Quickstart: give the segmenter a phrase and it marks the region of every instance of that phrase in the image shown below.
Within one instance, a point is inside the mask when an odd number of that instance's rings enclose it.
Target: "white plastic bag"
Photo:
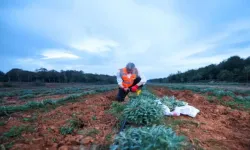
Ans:
[[[172,112],[175,113],[178,117],[180,114],[187,115],[192,117],[196,117],[196,116],[200,111],[196,108],[192,106],[186,105],[187,106],[176,107],[174,111]]]
[[[176,107],[174,111],[170,112],[170,110],[166,105],[162,104],[162,102],[158,99],[155,101],[159,104],[161,104],[164,110],[164,115],[171,116],[180,116],[181,114],[186,115],[193,117],[195,117],[200,111],[194,107],[189,105],[188,104],[187,102],[185,106],[177,107]]]

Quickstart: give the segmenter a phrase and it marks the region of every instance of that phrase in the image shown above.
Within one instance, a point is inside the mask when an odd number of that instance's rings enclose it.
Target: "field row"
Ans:
[[[104,88],[98,88],[95,90],[90,90],[84,91],[80,93],[76,94],[72,94],[68,96],[62,98],[56,99],[58,100],[47,99],[39,101],[30,101],[22,105],[0,106],[0,116],[7,115],[7,116],[11,113],[17,112],[31,110],[29,109],[43,108],[49,106],[54,106],[68,102],[71,102],[75,100],[80,97],[92,94],[96,94],[97,93],[109,91],[115,89],[114,87],[106,87]]]
[[[0,94],[0,98],[7,97],[12,97],[17,96],[21,99],[32,98],[38,95],[41,96],[51,95],[62,94],[66,94],[79,93],[83,91],[83,90],[90,89],[102,88],[109,87],[114,87],[117,85],[83,85],[85,86],[70,87],[52,88],[44,88],[32,89],[28,89],[14,90],[10,91],[11,89],[7,91],[1,91]]]
[[[176,85],[166,85],[162,84],[160,85],[156,85],[156,87],[163,87],[174,90],[190,90],[197,93],[205,95],[207,97],[209,101],[213,102],[219,102],[220,104],[228,106],[232,108],[246,109],[249,110],[250,108],[250,95],[248,91],[233,90],[229,90],[214,88],[210,88],[202,87],[204,88],[194,86]]]
[[[15,90],[11,90],[3,92],[4,91],[0,92],[0,106],[19,105],[25,104],[26,103],[30,101],[34,101],[53,100],[57,100],[71,96],[71,95],[80,94],[86,91],[96,90],[106,88],[115,88],[118,86],[112,85],[87,85],[89,86],[83,85],[85,86],[68,87],[56,88],[43,88],[35,89]]]
[[[60,100],[55,103],[52,101],[44,101],[37,103],[26,105],[18,108],[10,107],[2,107],[3,121],[0,122],[0,141],[5,149],[17,149],[21,147],[24,149],[78,149],[82,148],[91,149],[91,148],[102,149],[122,150],[135,149],[200,149],[204,148],[209,149],[247,149],[250,145],[249,137],[250,127],[248,123],[250,120],[249,113],[238,110],[234,110],[230,108],[211,101],[205,96],[198,94],[188,90],[171,90],[167,88],[153,86],[143,90],[141,95],[137,96],[131,93],[128,101],[121,103],[115,101],[116,91],[109,91],[114,88],[103,88],[75,95],[75,97]],[[202,111],[194,118],[184,116],[172,117],[164,116],[162,105],[158,101],[168,106],[172,112],[176,106],[184,106],[186,102]],[[229,144],[227,140],[231,141]],[[101,92],[105,93],[97,94]]]

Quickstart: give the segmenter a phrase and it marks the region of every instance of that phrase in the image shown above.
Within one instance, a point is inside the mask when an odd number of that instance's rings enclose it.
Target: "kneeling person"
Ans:
[[[137,68],[135,67],[134,63],[128,63],[125,68],[120,69],[118,73],[117,74],[117,81],[119,86],[119,90],[117,96],[117,100],[120,101],[124,101],[125,98],[130,91],[132,92],[136,92],[138,93],[142,87],[146,82],[145,76],[140,73],[139,72]]]

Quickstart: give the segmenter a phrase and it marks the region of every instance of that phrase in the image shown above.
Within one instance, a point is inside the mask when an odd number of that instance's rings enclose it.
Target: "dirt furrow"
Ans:
[[[34,132],[24,133],[22,134],[22,138],[9,138],[8,141],[12,141],[15,140],[14,145],[11,149],[25,149],[30,150],[49,149],[76,149],[82,147],[88,147],[92,145],[105,145],[110,144],[111,140],[115,134],[115,126],[117,122],[116,118],[106,112],[110,108],[111,104],[115,99],[116,91],[112,91],[106,93],[88,96],[80,98],[79,99],[80,102],[70,103],[56,108],[48,112],[41,112],[36,115],[36,119],[32,122],[24,122],[22,118],[31,118],[33,114],[29,112],[22,113],[21,116],[13,114],[9,119],[6,125],[0,127],[1,133],[9,131],[10,128],[16,125],[20,126],[22,125],[26,125],[34,127],[35,131]],[[73,121],[77,122],[78,127],[73,130],[75,131],[71,134],[62,135],[61,127],[65,126],[65,127],[69,126]]]

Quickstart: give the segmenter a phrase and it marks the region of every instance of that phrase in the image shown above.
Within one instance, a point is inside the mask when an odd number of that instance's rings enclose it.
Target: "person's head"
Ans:
[[[135,68],[135,64],[131,62],[129,62],[126,66],[127,71],[128,73],[132,73]]]

